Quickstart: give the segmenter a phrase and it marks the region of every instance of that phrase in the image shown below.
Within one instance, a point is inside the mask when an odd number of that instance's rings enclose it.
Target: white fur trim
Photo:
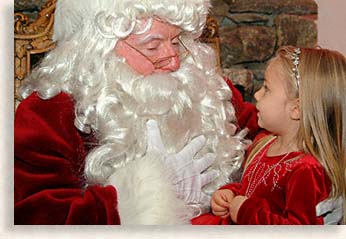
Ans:
[[[118,208],[120,216],[121,224],[142,225],[189,224],[192,217],[192,213],[185,202],[177,198],[175,190],[168,177],[170,174],[157,155],[152,155],[128,163],[125,167],[118,170],[109,178],[108,183],[115,186],[118,194]]]

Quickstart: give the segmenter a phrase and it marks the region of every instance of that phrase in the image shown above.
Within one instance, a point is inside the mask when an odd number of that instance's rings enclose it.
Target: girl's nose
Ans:
[[[254,97],[256,100],[257,102],[259,100],[262,94],[261,93],[263,87],[260,88],[260,89],[255,92]]]

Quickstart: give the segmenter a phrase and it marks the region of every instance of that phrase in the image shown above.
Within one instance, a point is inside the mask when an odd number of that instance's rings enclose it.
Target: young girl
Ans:
[[[279,49],[276,57],[271,60],[265,73],[264,86],[254,95],[257,101],[258,117],[258,125],[272,133],[255,141],[250,150],[241,182],[226,185],[213,194],[211,201],[212,214],[205,214],[192,220],[192,224],[226,224],[230,223],[245,224],[323,224],[323,218],[316,215],[316,205],[327,198],[341,197],[344,205],[343,211],[345,223],[345,204],[346,188],[345,184],[346,152],[346,102],[344,94],[346,87],[346,58],[337,52],[324,49],[295,48],[289,46]]]

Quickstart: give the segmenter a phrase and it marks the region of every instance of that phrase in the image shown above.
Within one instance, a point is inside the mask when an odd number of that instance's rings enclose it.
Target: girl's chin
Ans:
[[[263,128],[263,125],[261,120],[258,114],[258,119],[257,123],[259,127]]]

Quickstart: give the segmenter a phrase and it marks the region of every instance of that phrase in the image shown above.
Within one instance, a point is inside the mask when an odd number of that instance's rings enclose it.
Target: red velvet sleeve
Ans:
[[[252,197],[247,199],[241,206],[238,212],[237,217],[238,224],[269,224],[273,225],[302,224],[323,224],[323,219],[320,217],[316,217],[315,206],[321,201],[328,197],[330,190],[330,182],[321,166],[311,165],[304,165],[296,169],[293,169],[288,178],[285,188],[285,200],[284,211],[279,214],[277,210],[273,209],[274,206],[266,198]]]
[[[241,129],[245,128],[246,126],[249,130],[248,137],[249,139],[253,139],[257,134],[259,130],[258,123],[257,111],[256,107],[252,103],[244,101],[243,100],[241,93],[237,90],[229,78],[224,78],[226,82],[230,88],[232,92],[232,97],[231,102],[233,105],[235,109],[238,126]]]
[[[120,224],[119,215],[117,209],[117,196],[115,188],[111,186],[104,187],[95,185],[87,187],[83,179],[84,161],[87,153],[84,145],[82,136],[74,126],[74,101],[66,94],[62,93],[49,100],[42,100],[34,93],[21,103],[16,111],[14,129],[14,151],[15,155],[14,172],[14,224]]]

